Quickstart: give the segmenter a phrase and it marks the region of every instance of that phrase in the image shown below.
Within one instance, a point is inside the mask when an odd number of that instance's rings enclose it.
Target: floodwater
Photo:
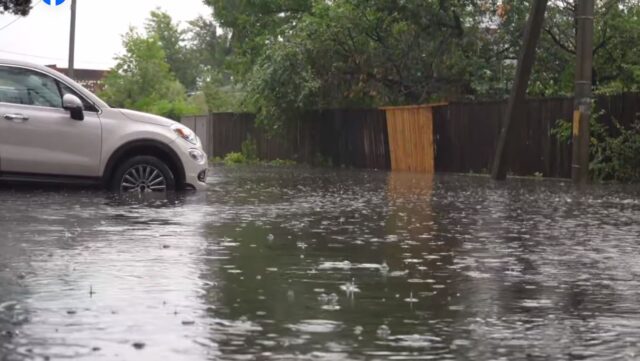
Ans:
[[[120,198],[93,190],[0,190],[0,361],[13,360],[513,360],[635,360],[640,358],[640,187],[596,186],[577,191],[570,183],[516,179],[499,185],[483,177],[447,175],[391,174],[384,172],[291,168],[240,168],[215,168],[207,192],[176,195],[165,198]]]

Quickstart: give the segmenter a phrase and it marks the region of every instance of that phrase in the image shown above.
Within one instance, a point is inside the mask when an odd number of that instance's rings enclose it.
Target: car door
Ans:
[[[85,119],[81,121],[72,119],[69,112],[62,108],[62,96],[67,92],[73,92],[70,88],[48,74],[32,69],[14,66],[0,66],[0,172],[51,175],[94,177],[99,176],[99,167],[101,152],[101,125],[97,108],[85,109]]]

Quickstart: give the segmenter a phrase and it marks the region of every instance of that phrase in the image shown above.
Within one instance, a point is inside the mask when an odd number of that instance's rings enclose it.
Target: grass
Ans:
[[[280,167],[293,166],[297,165],[297,161],[289,160],[278,159],[270,161],[262,160],[254,158],[249,158],[244,154],[240,152],[230,152],[223,158],[219,157],[215,157],[210,159],[210,163],[215,165],[236,166],[258,165],[265,166],[276,166]]]

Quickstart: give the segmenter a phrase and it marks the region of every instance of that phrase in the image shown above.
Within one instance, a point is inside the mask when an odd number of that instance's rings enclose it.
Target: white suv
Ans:
[[[111,190],[119,192],[162,192],[180,189],[204,189],[207,172],[207,157],[202,148],[200,140],[190,129],[172,120],[140,112],[112,108],[96,96],[64,75],[46,67],[13,60],[0,60],[0,181],[23,182],[40,181],[56,183],[100,183]]]

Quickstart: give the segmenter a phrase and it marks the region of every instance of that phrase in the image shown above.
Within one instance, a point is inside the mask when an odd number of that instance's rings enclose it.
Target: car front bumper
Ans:
[[[206,179],[208,174],[208,158],[201,146],[194,146],[181,139],[176,139],[171,145],[175,152],[179,155],[184,171],[185,178],[183,186],[188,189],[192,188],[199,191],[207,189]],[[204,155],[202,161],[198,161],[192,158],[189,154],[189,150],[193,149],[197,149]]]

